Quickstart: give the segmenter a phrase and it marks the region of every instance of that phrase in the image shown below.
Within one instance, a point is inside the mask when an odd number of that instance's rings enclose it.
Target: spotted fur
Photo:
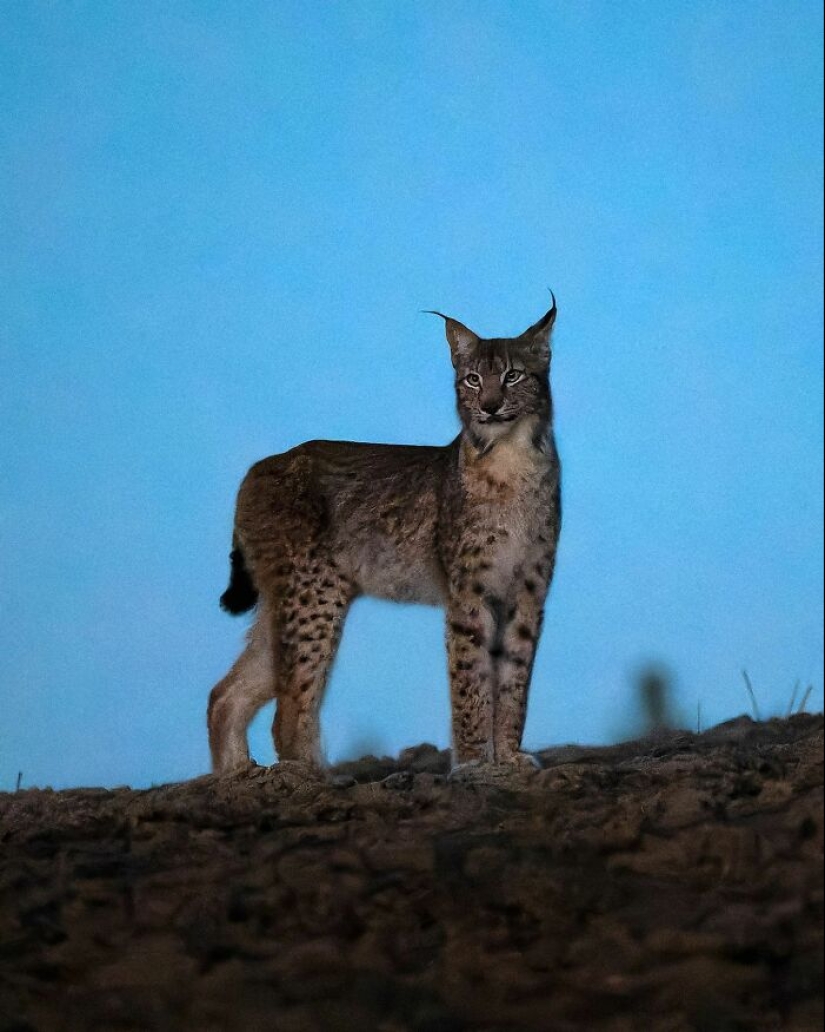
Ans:
[[[552,404],[549,381],[550,337],[556,315],[555,300],[549,313],[517,338],[482,339],[455,320],[443,316],[452,357],[461,434],[444,448],[313,441],[255,464],[243,480],[237,500],[230,584],[221,601],[231,613],[258,606],[244,654],[211,692],[207,716],[214,769],[224,772],[249,763],[246,729],[257,710],[273,697],[277,700],[274,737],[278,758],[321,766],[319,710],[348,607],[358,595],[441,605],[446,609],[454,764],[530,762],[520,750],[531,674],[560,530],[560,467],[552,430]]]

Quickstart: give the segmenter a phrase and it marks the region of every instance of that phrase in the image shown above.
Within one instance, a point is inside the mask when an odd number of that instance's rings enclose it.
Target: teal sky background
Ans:
[[[606,741],[632,732],[638,715],[633,675],[647,661],[665,662],[675,674],[675,703],[688,726],[713,723],[750,710],[740,671],[748,669],[764,714],[784,713],[795,681],[815,685],[808,708],[823,707],[822,479],[822,10],[817,2],[346,2],[20,2],[2,4],[0,49],[0,790],[23,785],[146,784],[198,775],[208,768],[204,713],[209,689],[236,657],[246,625],[221,613],[236,487],[249,463],[313,437],[444,444],[457,432],[449,358],[441,324],[419,310],[443,309],[484,335],[515,335],[546,311],[549,285],[559,300],[553,376],[565,495],[563,540],[531,697],[526,744]],[[322,719],[329,757],[449,739],[446,669],[440,611],[360,601],[350,617]],[[254,725],[253,753],[272,759],[267,714]]]

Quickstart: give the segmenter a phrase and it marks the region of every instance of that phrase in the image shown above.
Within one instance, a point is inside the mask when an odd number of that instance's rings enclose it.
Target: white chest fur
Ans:
[[[542,475],[548,468],[548,459],[545,453],[535,446],[533,439],[534,429],[531,422],[524,420],[510,433],[505,436],[486,454],[478,459],[478,469],[480,473],[505,486],[510,486],[516,491],[528,481]]]

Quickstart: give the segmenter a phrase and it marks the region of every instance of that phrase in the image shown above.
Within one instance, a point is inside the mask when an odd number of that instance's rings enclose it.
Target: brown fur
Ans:
[[[457,321],[444,317],[452,355],[462,433],[447,447],[419,447],[314,441],[254,464],[240,487],[235,519],[232,584],[223,599],[260,600],[246,650],[211,694],[207,718],[214,769],[224,771],[249,763],[245,731],[256,711],[274,696],[277,702],[274,737],[279,759],[321,765],[319,710],[348,607],[357,595],[444,605],[446,610],[454,762],[458,765],[481,762],[513,763],[530,762],[520,750],[532,667],[560,529],[560,469],[552,431],[549,340],[556,313],[555,303],[547,315],[518,338],[482,340]]]

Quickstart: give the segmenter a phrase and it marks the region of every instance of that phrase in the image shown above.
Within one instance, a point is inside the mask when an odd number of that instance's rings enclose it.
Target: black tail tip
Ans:
[[[257,603],[258,595],[245,564],[243,554],[240,549],[233,549],[230,555],[230,580],[227,588],[220,598],[220,605],[223,610],[233,615],[239,615],[252,609]]]

